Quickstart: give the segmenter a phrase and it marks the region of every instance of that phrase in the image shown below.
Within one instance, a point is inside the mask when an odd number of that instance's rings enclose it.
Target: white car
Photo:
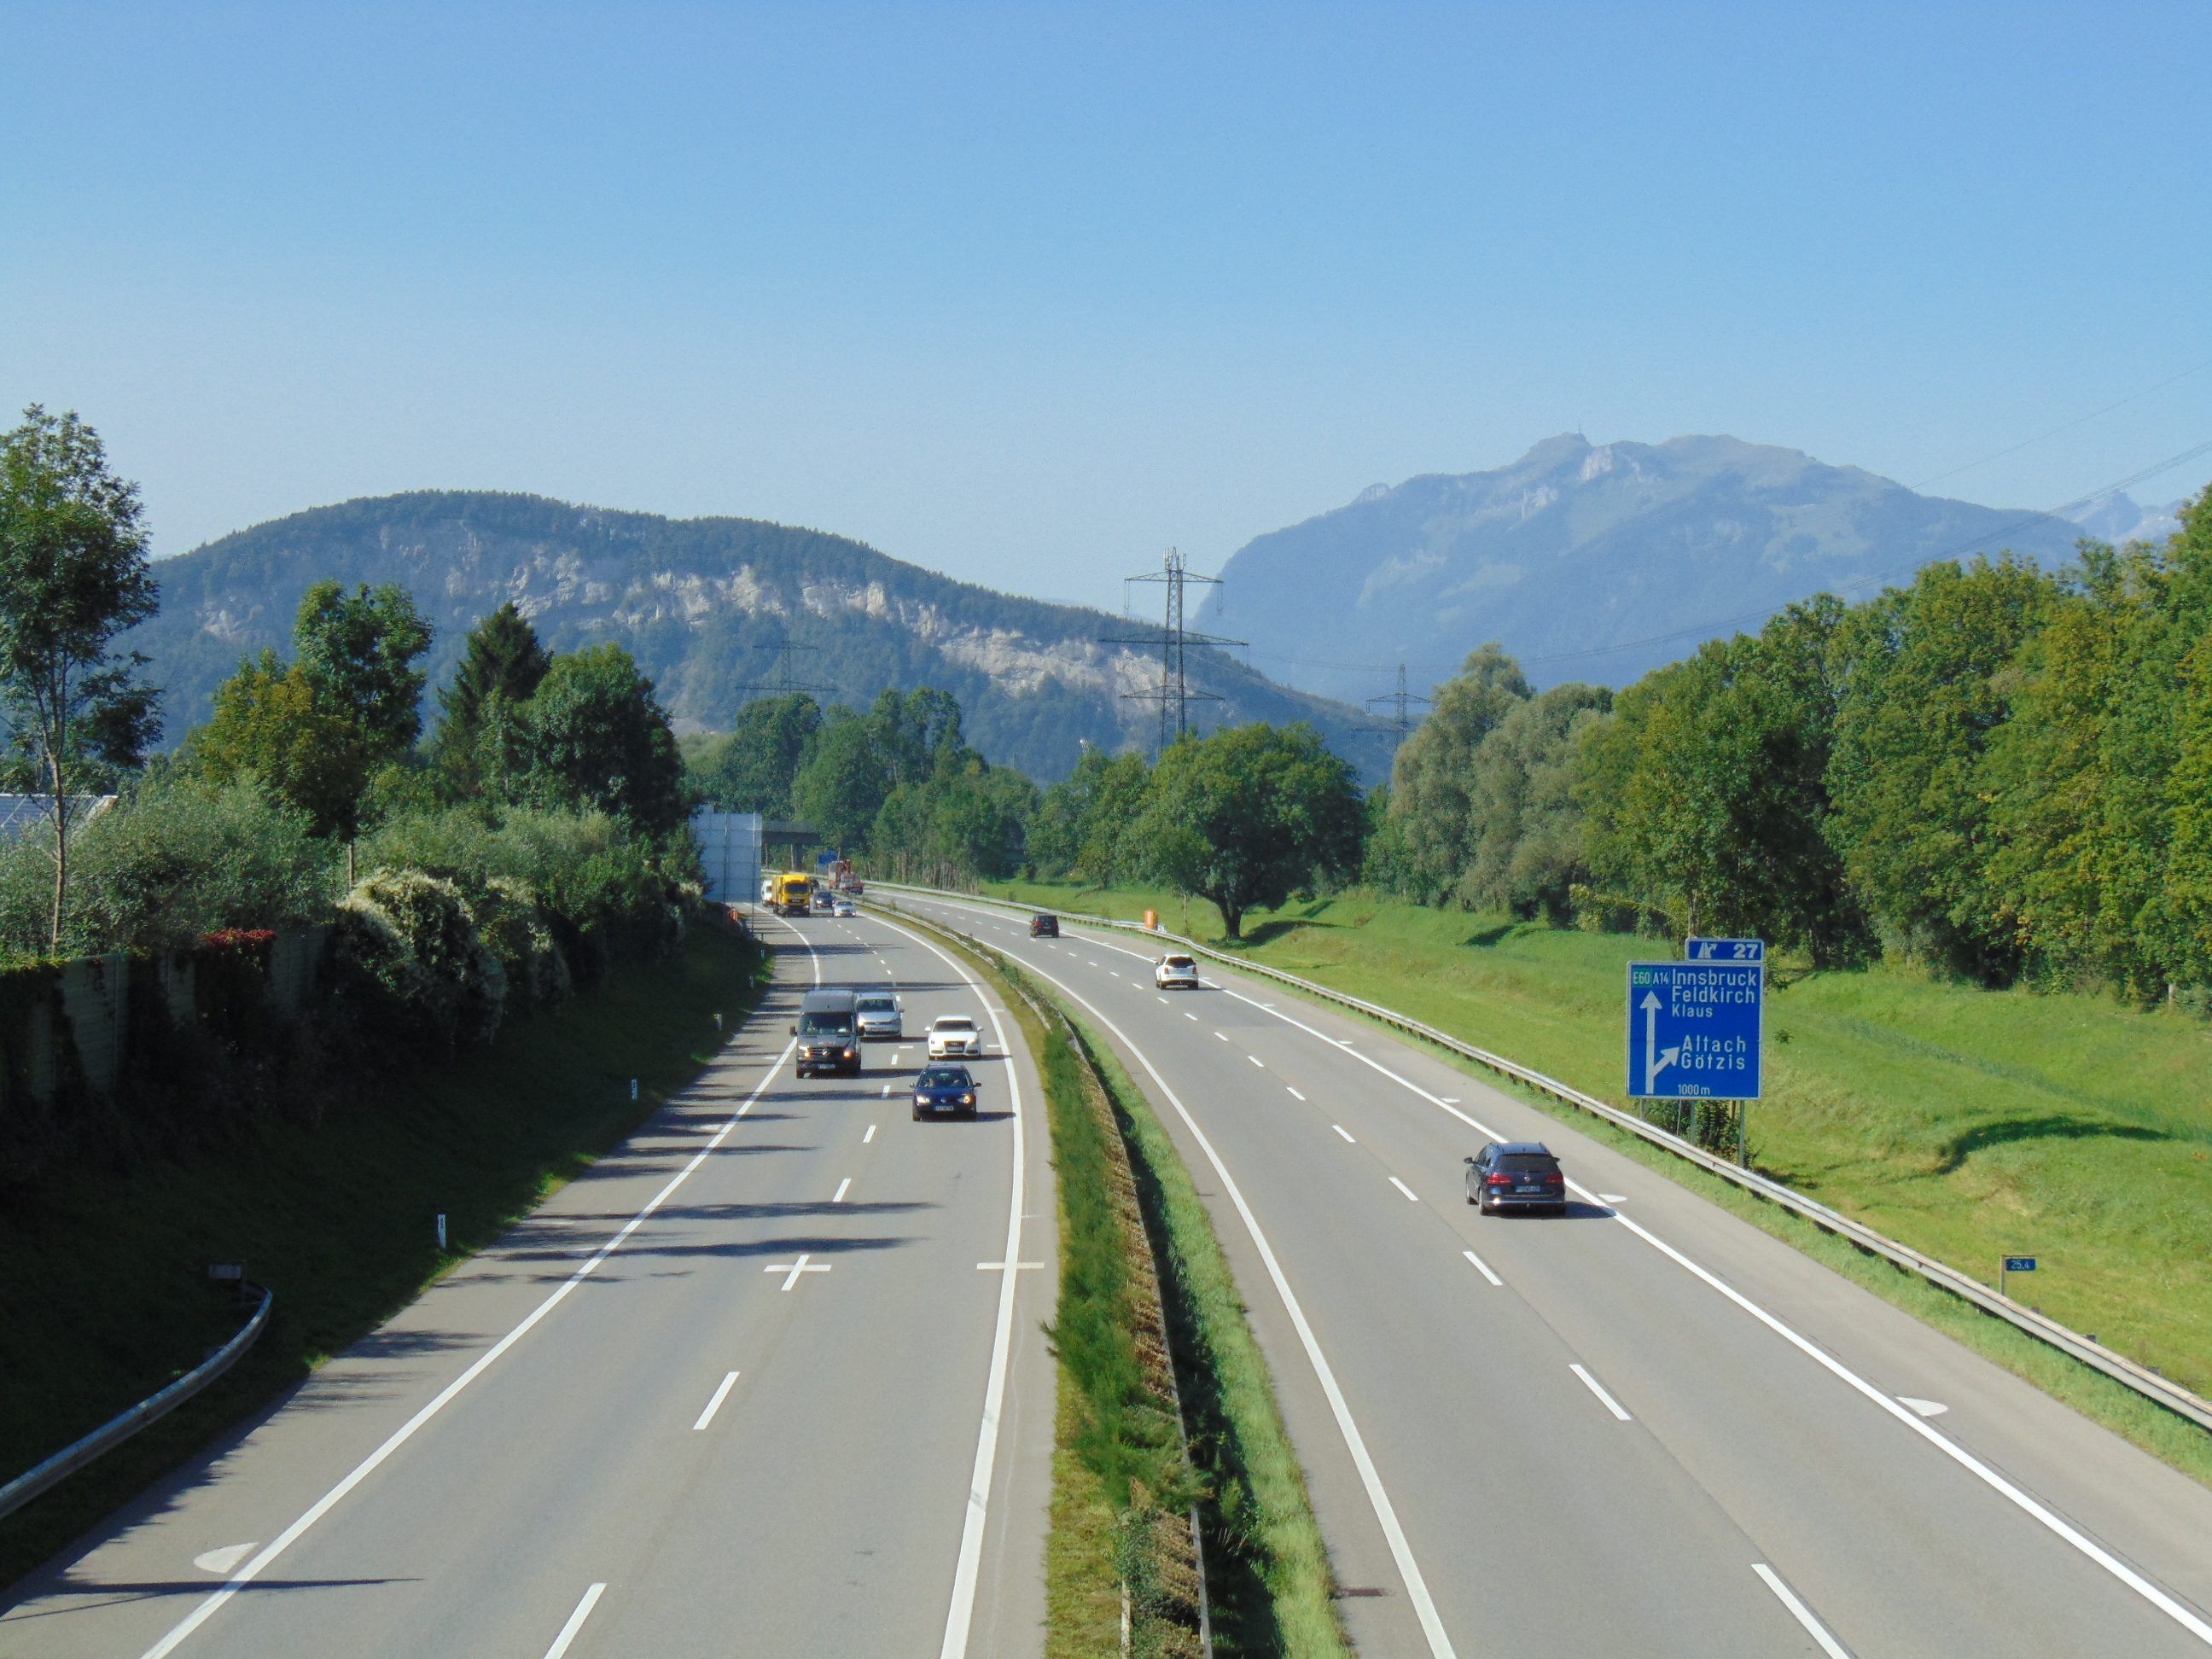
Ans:
[[[933,1060],[958,1056],[980,1058],[984,1053],[982,1037],[973,1018],[966,1016],[949,1015],[939,1018],[931,1024],[927,1038],[927,1058]]]
[[[1159,989],[1182,988],[1195,990],[1200,985],[1195,959],[1186,954],[1166,954],[1158,958],[1154,968],[1155,985]]]
[[[860,991],[854,1000],[859,1033],[863,1039],[902,1039],[902,1011],[900,1000],[893,992],[880,991]]]
[[[852,900],[841,895],[833,901],[833,915],[838,918],[850,918],[857,916],[857,909]]]

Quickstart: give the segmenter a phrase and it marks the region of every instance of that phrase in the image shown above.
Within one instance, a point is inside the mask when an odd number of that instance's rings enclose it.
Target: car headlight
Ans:
[[[972,1106],[975,1104],[975,1097],[972,1092],[962,1096],[962,1102],[963,1105]]]
[[[847,1047],[843,1051],[843,1058],[854,1058],[857,1051],[852,1047]]]

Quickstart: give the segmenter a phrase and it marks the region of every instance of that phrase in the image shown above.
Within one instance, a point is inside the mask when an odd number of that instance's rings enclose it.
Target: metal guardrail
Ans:
[[[273,1301],[273,1293],[257,1285],[261,1301],[245,1326],[194,1370],[0,1487],[0,1519],[20,1508],[198,1393],[228,1370],[263,1333]]]
[[[1181,936],[1134,922],[1056,911],[1084,924],[1135,933],[1355,1012],[1488,1068],[1552,1099],[1592,1114],[1947,1290],[2203,1428],[2212,1430],[2212,1401],[1951,1267],[1769,1177],[1743,1169],[1671,1133],[1547,1076],[1384,1006],[1267,965],[1246,960]],[[987,896],[887,882],[870,882],[870,891],[878,888],[999,906],[1020,914],[1036,914],[1040,908]]]

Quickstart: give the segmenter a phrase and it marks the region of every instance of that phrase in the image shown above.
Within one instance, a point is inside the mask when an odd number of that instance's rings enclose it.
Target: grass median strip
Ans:
[[[720,927],[694,927],[676,957],[619,971],[611,981],[562,1006],[503,1029],[489,1047],[384,1079],[369,1098],[332,1108],[319,1121],[282,1119],[242,1127],[233,1140],[180,1159],[62,1173],[9,1195],[0,1208],[0,1248],[11,1267],[0,1285],[0,1327],[11,1334],[0,1376],[0,1470],[16,1472],[161,1387],[235,1324],[200,1279],[209,1261],[239,1260],[277,1297],[268,1331],[233,1370],[202,1395],[0,1524],[0,1585],[6,1584],[234,1424],[277,1398],[590,1165],[698,1074],[720,1042],[713,1015],[734,1030],[764,984],[765,954]],[[438,1249],[433,1218],[447,1214],[448,1249]]]
[[[1213,1650],[1223,1655],[1345,1656],[1349,1651],[1335,1615],[1326,1550],[1274,1398],[1273,1382],[1202,1202],[1169,1137],[1109,1051],[1015,965],[957,934],[933,927],[1001,982],[1044,1076],[1060,1205],[1062,1271],[1060,1308],[1053,1332],[1061,1370],[1051,1541],[1048,1552],[1048,1654],[1075,1659],[1121,1650],[1121,1585],[1132,1581],[1130,1651],[1144,1655],[1194,1651],[1194,1586],[1178,1598],[1168,1568],[1187,1506],[1198,1506]]]

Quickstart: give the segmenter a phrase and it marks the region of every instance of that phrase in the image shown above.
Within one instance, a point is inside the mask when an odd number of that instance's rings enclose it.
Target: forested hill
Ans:
[[[1573,680],[1620,686],[1711,640],[1758,627],[1767,613],[1826,590],[1863,599],[1935,560],[2011,550],[2050,567],[2068,559],[2084,528],[2054,516],[1929,496],[1857,468],[1828,465],[1798,451],[1716,435],[1596,446],[1570,434],[1544,441],[1509,466],[1466,475],[1431,475],[1370,489],[1341,508],[1254,539],[1228,561],[1199,625],[1249,640],[1258,666],[1318,694],[1358,698],[1384,689],[1390,665],[1408,663],[1416,691],[1453,674],[1471,651],[1492,640],[1517,658],[1538,686]]]
[[[681,729],[727,730],[752,685],[776,676],[780,646],[792,642],[791,675],[826,689],[823,699],[866,705],[882,690],[932,685],[954,694],[966,712],[968,738],[988,757],[1049,781],[1070,771],[1085,742],[1109,750],[1145,743],[1157,732],[1158,706],[1122,696],[1158,685],[1158,657],[1097,641],[1130,625],[1103,612],[1025,599],[952,580],[836,535],[737,518],[676,520],[506,493],[420,492],[316,508],[241,532],[156,565],[163,608],[125,641],[153,659],[151,678],[165,688],[166,742],[207,718],[215,686],[264,646],[286,649],[300,596],[315,580],[403,584],[439,630],[428,663],[434,687],[450,674],[468,628],[505,601],[514,600],[553,650],[613,640],[627,647],[653,678]],[[1281,686],[1215,652],[1193,652],[1193,680],[1223,700],[1194,706],[1199,724],[1310,720],[1370,779],[1386,773],[1389,751],[1354,709]]]

